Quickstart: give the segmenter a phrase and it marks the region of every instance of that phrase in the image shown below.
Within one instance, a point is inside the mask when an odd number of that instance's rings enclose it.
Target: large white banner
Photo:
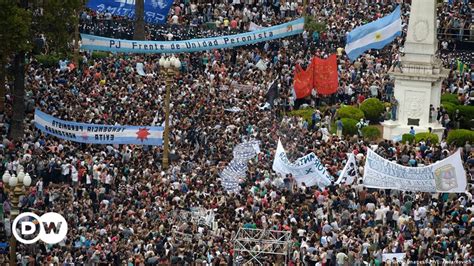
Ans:
[[[208,50],[229,48],[254,44],[287,37],[303,33],[304,27],[304,18],[301,18],[285,23],[269,27],[258,29],[254,31],[231,35],[187,40],[165,41],[149,41],[129,40],[109,38],[86,34],[81,34],[81,49],[86,50],[106,51],[124,53],[183,53],[203,51]]]
[[[293,163],[289,162],[286,153],[280,140],[279,139],[277,149],[272,167],[274,171],[283,175],[290,174],[294,177],[299,186],[303,183],[307,186],[313,186],[317,185],[322,188],[330,185],[332,178],[326,168],[313,152],[298,159]]]
[[[443,160],[424,167],[406,167],[392,162],[380,156],[369,148],[364,169],[363,183],[366,187],[386,189],[392,189],[408,191],[455,193],[462,193],[466,191],[467,180],[466,179],[466,173],[463,166],[459,150],[454,154]]]

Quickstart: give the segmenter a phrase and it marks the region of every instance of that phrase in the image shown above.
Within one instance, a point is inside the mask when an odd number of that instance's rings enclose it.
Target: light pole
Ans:
[[[14,220],[19,214],[19,199],[24,193],[24,189],[30,186],[32,181],[30,176],[28,173],[24,173],[23,169],[18,170],[18,176],[12,175],[7,171],[3,174],[2,179],[5,189],[7,187],[11,195],[10,200],[11,207],[10,216],[10,222],[12,225]],[[16,228],[11,228],[12,233],[10,239],[10,254],[9,265],[13,266],[17,265],[16,260],[16,247],[17,241],[13,234],[13,230],[16,230]]]
[[[169,126],[170,104],[170,91],[174,81],[174,77],[178,71],[181,66],[180,60],[173,55],[172,57],[160,57],[159,64],[161,68],[161,72],[166,76],[166,85],[165,108],[165,119],[164,142],[163,153],[162,168],[167,170],[169,166]]]

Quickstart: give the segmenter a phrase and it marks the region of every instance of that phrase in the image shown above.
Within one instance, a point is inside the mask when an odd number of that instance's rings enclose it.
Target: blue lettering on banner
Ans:
[[[103,37],[85,34],[81,34],[82,42],[81,49],[129,53],[175,53],[194,52],[215,49],[222,49],[268,41],[303,33],[304,23],[304,18],[300,18],[286,23],[270,27],[264,28],[251,32],[232,35],[207,38],[178,41],[143,41],[123,40]]]
[[[466,183],[466,176],[462,164],[461,156],[459,151],[445,159],[434,163],[430,165],[421,167],[408,167],[397,164],[386,159],[377,154],[373,150],[368,150],[367,158],[364,169],[363,184],[368,187],[384,189],[393,189],[406,191],[410,191],[431,192],[429,193],[440,192],[457,193],[465,191]],[[443,171],[455,171],[449,175],[439,175]]]
[[[135,0],[88,0],[87,7],[92,9],[100,13],[104,13],[108,12],[112,15],[117,16],[122,16],[130,18],[135,18]],[[144,0],[144,18],[145,22],[152,24],[165,24],[167,20],[168,13],[174,1],[172,0]]]
[[[154,126],[132,126],[110,125],[104,125],[90,124],[67,121],[60,120],[37,109],[35,112],[35,126],[41,131],[47,134],[55,136],[59,138],[75,142],[95,144],[124,144],[147,145],[162,145],[162,140],[163,128]]]

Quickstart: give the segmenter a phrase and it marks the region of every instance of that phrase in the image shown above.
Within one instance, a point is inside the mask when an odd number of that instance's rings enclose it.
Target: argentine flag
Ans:
[[[401,35],[402,27],[401,13],[400,4],[392,13],[382,18],[375,21],[356,28],[350,32],[347,36],[345,51],[351,61],[353,61],[358,58],[361,54],[370,49],[380,49],[393,41],[396,37]]]

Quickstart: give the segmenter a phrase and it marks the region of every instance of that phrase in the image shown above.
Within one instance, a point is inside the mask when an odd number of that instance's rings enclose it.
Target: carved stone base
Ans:
[[[389,140],[401,140],[403,134],[408,134],[410,130],[410,126],[404,125],[400,125],[397,121],[393,121],[389,120],[391,121],[386,121],[382,122],[383,130],[383,138]],[[441,140],[444,129],[439,123],[431,123],[424,125],[418,126],[414,126],[415,133],[428,132],[428,128],[432,128],[432,133],[437,134],[440,140]]]

